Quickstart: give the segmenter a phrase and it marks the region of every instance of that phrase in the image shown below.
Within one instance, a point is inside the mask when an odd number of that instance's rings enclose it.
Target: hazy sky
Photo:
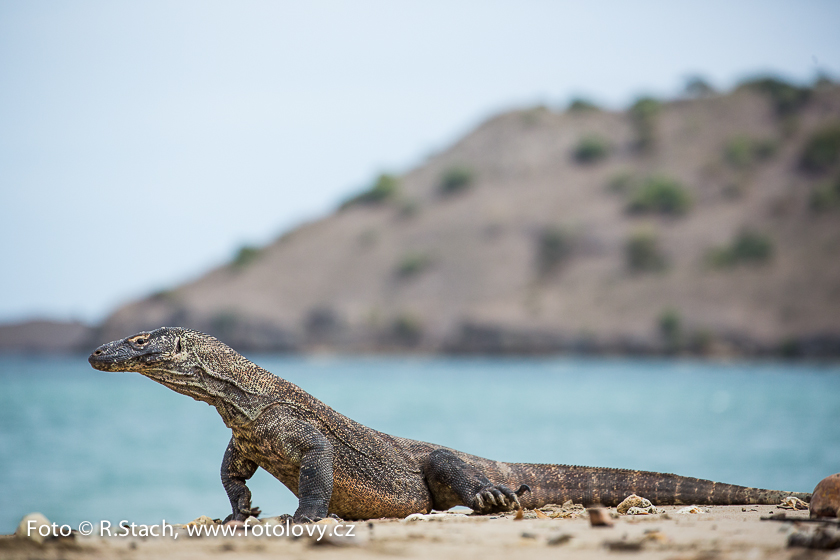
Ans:
[[[563,107],[573,95],[583,95],[618,109],[640,94],[675,95],[689,75],[700,74],[722,89],[747,76],[768,71],[796,81],[810,81],[821,71],[840,77],[840,2],[654,2],[444,1],[250,2],[170,1],[162,2],[2,0],[0,6],[0,322],[38,316],[97,321],[117,305],[196,276],[228,260],[243,243],[263,244],[302,221],[329,213],[341,199],[365,186],[379,170],[408,170],[492,114],[508,108],[538,104]]]

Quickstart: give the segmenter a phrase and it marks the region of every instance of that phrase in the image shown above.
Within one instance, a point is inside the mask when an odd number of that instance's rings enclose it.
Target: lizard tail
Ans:
[[[507,486],[517,488],[522,484],[527,484],[532,490],[519,498],[524,508],[540,507],[549,503],[561,504],[568,500],[586,505],[599,504],[614,507],[632,493],[648,499],[655,505],[703,505],[778,504],[788,495],[810,502],[810,494],[752,488],[663,473],[619,469],[558,465],[508,463],[500,470]]]

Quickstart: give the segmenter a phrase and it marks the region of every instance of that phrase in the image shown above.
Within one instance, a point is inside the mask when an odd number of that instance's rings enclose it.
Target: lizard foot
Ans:
[[[223,519],[223,524],[229,521],[234,520],[243,521],[251,516],[255,517],[259,517],[262,512],[259,507],[254,507],[247,509],[242,509],[235,515],[232,513]]]
[[[506,511],[510,511],[521,508],[518,496],[531,489],[527,485],[523,485],[515,492],[509,488],[503,485],[489,485],[479,490],[475,495],[471,508],[479,513],[485,514]]]
[[[328,517],[327,512],[327,508],[310,507],[300,506],[295,513],[294,520],[295,523],[314,523]]]

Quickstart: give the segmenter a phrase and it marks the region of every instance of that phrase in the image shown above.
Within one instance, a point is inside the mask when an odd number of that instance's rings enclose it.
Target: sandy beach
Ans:
[[[461,512],[353,523],[352,536],[338,537],[330,534],[339,526],[334,520],[325,520],[310,538],[304,525],[302,537],[272,536],[239,533],[234,536],[188,536],[186,527],[175,525],[177,536],[83,536],[49,539],[42,543],[9,535],[0,537],[0,557],[18,559],[116,558],[137,559],[166,557],[183,559],[225,556],[235,553],[238,558],[334,558],[347,559],[374,556],[409,558],[507,558],[514,554],[538,555],[542,557],[597,558],[614,555],[634,555],[659,559],[798,558],[811,551],[787,545],[790,535],[796,532],[813,533],[818,524],[807,523],[808,511],[790,511],[768,506],[711,506],[702,508],[702,513],[678,513],[683,507],[665,506],[655,515],[617,515],[614,508],[609,510],[613,527],[592,527],[585,512],[549,508],[542,511],[526,510],[523,519],[516,520],[514,514],[478,516]],[[840,551],[815,553],[817,558],[840,558]],[[765,520],[761,518],[785,513],[787,521]],[[288,528],[281,523],[273,527],[276,534]],[[551,518],[544,515],[578,515],[573,518]],[[343,523],[340,532],[348,533],[348,523]]]

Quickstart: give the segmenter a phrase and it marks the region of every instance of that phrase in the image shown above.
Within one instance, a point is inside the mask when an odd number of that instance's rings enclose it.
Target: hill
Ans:
[[[579,101],[563,112],[542,107],[505,113],[489,120],[455,144],[402,176],[383,175],[331,215],[291,231],[264,248],[243,248],[234,260],[197,280],[117,309],[101,326],[100,339],[109,340],[161,325],[185,325],[204,330],[246,350],[474,352],[550,352],[567,350],[628,353],[683,352],[730,354],[840,355],[840,87],[824,81],[805,89],[767,78],[744,84],[731,93],[664,102],[643,98],[626,112],[609,112]]]

